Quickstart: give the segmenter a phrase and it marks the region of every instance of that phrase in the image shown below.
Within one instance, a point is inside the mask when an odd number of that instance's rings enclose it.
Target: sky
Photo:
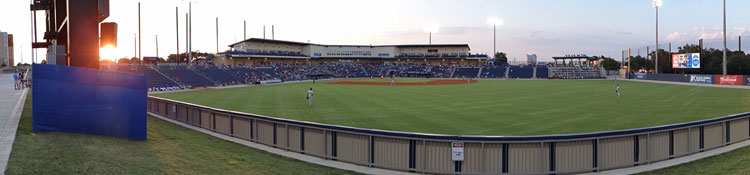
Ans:
[[[266,37],[271,39],[271,25],[275,26],[275,39],[323,44],[387,45],[392,44],[428,44],[430,35],[423,30],[427,26],[436,27],[431,39],[433,44],[469,44],[472,53],[492,54],[493,50],[493,27],[486,22],[490,18],[503,19],[503,25],[497,26],[497,50],[508,54],[510,60],[524,61],[527,54],[537,54],[540,61],[550,61],[551,57],[572,54],[602,55],[619,58],[629,44],[633,49],[633,54],[644,54],[647,46],[653,49],[656,37],[655,9],[652,5],[652,0],[313,0],[266,0],[262,1],[230,0],[193,0],[192,5],[192,24],[193,50],[216,53],[216,17],[219,21],[219,51],[229,50],[228,45],[243,40],[243,20],[247,20],[247,38],[263,38],[263,26],[266,26]],[[159,50],[158,56],[163,57],[176,52],[175,37],[179,36],[180,51],[185,52],[185,17],[190,1],[178,0],[111,0],[111,15],[104,22],[118,22],[118,47],[104,55],[111,58],[134,57],[134,38],[138,30],[138,2],[141,2],[142,30],[142,56],[157,56],[155,39],[158,34]],[[672,43],[674,49],[687,43],[697,44],[699,38],[704,38],[704,43],[709,47],[722,48],[722,4],[720,0],[663,0],[663,5],[659,9],[659,36],[660,48],[668,49],[668,43]],[[31,15],[28,7],[29,1],[14,1],[4,2],[0,9],[0,30],[14,34],[16,46],[16,59],[31,63]],[[738,35],[750,40],[750,10],[750,0],[727,0],[727,41],[729,50],[738,50]],[[44,13],[38,13],[38,29],[44,29]],[[175,26],[175,7],[180,8],[177,15],[179,27]],[[38,49],[38,57],[44,57],[45,49]],[[44,31],[38,31],[40,39]]]

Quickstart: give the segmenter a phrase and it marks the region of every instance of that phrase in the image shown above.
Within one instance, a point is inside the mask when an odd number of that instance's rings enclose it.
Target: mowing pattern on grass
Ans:
[[[50,132],[32,133],[31,100],[31,92],[26,101],[6,173],[11,174],[161,174],[354,174],[354,172],[347,171],[316,165],[280,156],[223,140],[158,119],[152,117],[148,117],[148,138],[144,141],[133,140],[101,136],[66,133]]]
[[[479,83],[435,86],[347,86],[308,82],[266,86],[235,88],[206,91],[194,91],[159,94],[155,96],[225,109],[259,114],[276,117],[355,127],[413,132],[465,135],[530,135],[563,134],[628,129],[678,123],[718,117],[750,111],[750,91],[742,89],[732,89],[621,81],[622,97],[616,97],[614,81],[608,80],[483,80]],[[305,97],[308,88],[315,90],[314,107],[308,107]]]

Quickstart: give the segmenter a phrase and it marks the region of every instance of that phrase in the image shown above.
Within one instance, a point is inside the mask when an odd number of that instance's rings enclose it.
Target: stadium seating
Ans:
[[[459,67],[461,68],[456,68],[455,72],[451,78],[476,78],[476,77],[480,70],[480,68],[472,67]]]
[[[502,66],[487,66],[482,69],[482,74],[481,72],[480,78],[506,78],[506,73],[507,67],[500,65]]]
[[[602,74],[600,70],[596,68],[587,66],[574,66],[560,65],[554,66],[554,65],[548,68],[550,69],[549,78],[572,79],[584,79],[603,78]]]
[[[458,65],[437,65],[415,64],[404,65],[345,63],[325,63],[317,65],[270,65],[263,67],[247,66],[184,65],[168,63],[158,65],[128,64],[103,64],[100,69],[145,74],[149,76],[148,83],[149,88],[158,88],[178,89],[195,87],[220,86],[238,84],[251,84],[269,81],[294,81],[327,78],[381,77],[379,76],[411,77],[456,78],[480,78],[533,78],[535,74],[537,78],[547,78],[550,72],[556,72],[555,78],[565,77],[570,78],[600,78],[599,70],[593,68],[559,67],[552,67],[540,65],[535,69],[531,65],[519,66],[509,66],[505,65],[476,67],[458,67]],[[268,54],[285,54],[282,52],[268,52]],[[452,56],[452,54],[444,54],[441,56]]]
[[[225,85],[234,84],[238,84],[244,82],[244,80],[236,75],[230,73],[223,69],[219,67],[213,66],[199,66],[201,67],[196,67],[194,70],[199,73],[220,84]]]
[[[193,70],[189,69],[185,66],[175,66],[175,67],[164,69],[160,69],[158,70],[171,78],[176,81],[185,85],[193,87],[200,87],[213,86],[217,84],[204,77]]]
[[[508,78],[532,78],[534,73],[533,67],[529,65],[525,65],[527,66],[510,66],[510,69],[508,73]]]

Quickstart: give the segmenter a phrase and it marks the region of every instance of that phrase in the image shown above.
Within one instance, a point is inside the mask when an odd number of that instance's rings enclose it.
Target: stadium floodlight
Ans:
[[[663,4],[662,0],[653,0],[652,4],[654,8],[655,6],[656,12],[656,35],[655,39],[656,43],[655,55],[654,59],[655,63],[655,73],[658,73],[658,64],[659,52],[658,33],[658,11],[659,7],[663,5]]]
[[[496,48],[496,27],[498,26],[502,26],[504,22],[503,20],[498,18],[492,17],[491,17],[487,19],[487,24],[493,26],[493,51],[492,55],[494,59],[495,56],[493,56],[497,53]]]
[[[423,28],[423,31],[427,33],[429,33],[429,43],[431,46],[431,34],[433,33],[437,33],[439,31],[439,27],[437,23],[431,22],[430,23],[426,23]]]

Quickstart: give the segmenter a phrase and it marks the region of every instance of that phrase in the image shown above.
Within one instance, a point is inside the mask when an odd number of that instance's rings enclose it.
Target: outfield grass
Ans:
[[[564,134],[637,128],[669,124],[712,118],[750,111],[750,90],[621,81],[622,97],[618,98],[615,93],[615,83],[611,80],[482,80],[478,83],[453,85],[415,86],[378,86],[315,84],[308,82],[250,87],[154,94],[156,96],[214,107],[291,119],[357,127],[412,132],[467,135],[531,135]],[[315,89],[314,107],[308,107],[305,97],[308,88]]]
[[[684,175],[692,174],[699,175],[722,175],[735,174],[750,175],[750,147],[743,147],[729,152],[714,156],[679,165],[648,172],[638,173],[642,175],[667,175],[665,174]]]
[[[360,78],[354,79],[341,79],[346,81],[361,82],[385,82],[389,83],[391,82],[391,78],[371,78],[373,79],[367,78]],[[414,78],[398,78],[400,79],[395,79],[397,83],[401,83],[422,82],[427,82],[437,80],[439,79],[434,79]]]
[[[106,175],[119,174],[355,174],[354,172],[346,171],[299,161],[223,140],[152,117],[148,117],[148,135],[147,140],[132,140],[104,136],[51,132],[32,133],[31,100],[31,93],[29,92],[21,119],[6,173],[11,174],[102,174]]]

